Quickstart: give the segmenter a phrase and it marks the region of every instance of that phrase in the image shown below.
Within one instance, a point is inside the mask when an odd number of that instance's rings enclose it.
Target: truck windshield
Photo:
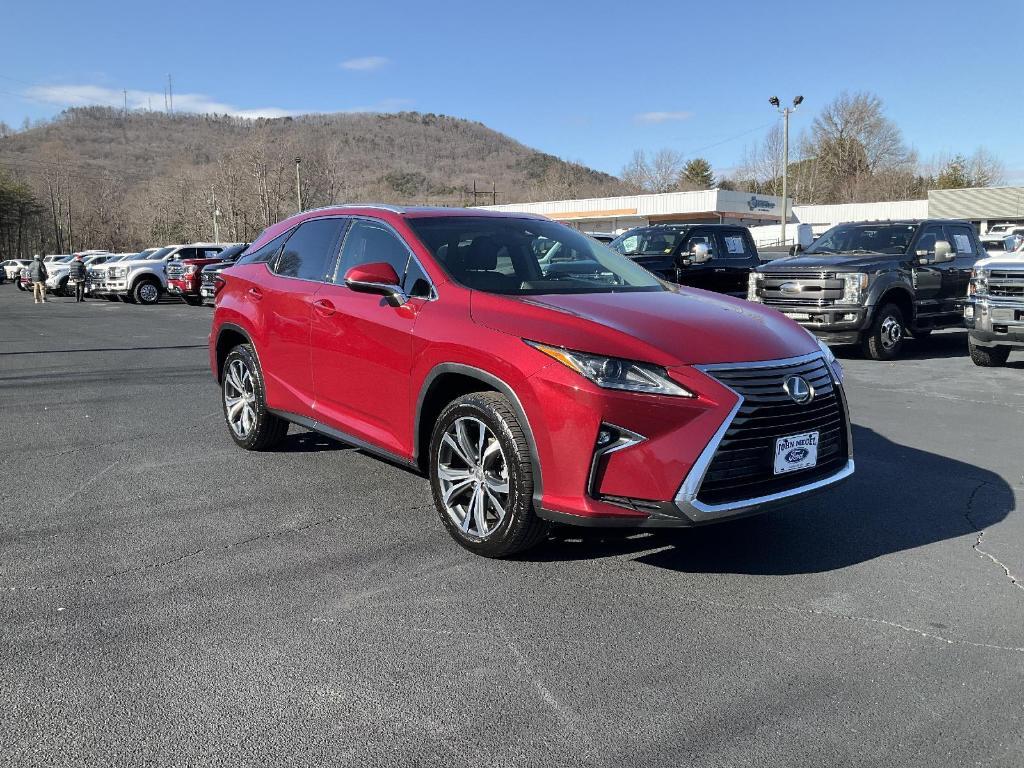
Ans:
[[[439,216],[407,219],[409,226],[446,272],[457,282],[472,289],[508,295],[530,295],[576,293],[605,293],[668,290],[657,278],[617,252],[575,230],[549,220],[480,216]]]
[[[683,231],[653,227],[628,231],[614,240],[610,246],[619,253],[628,256],[657,255],[664,255],[673,253],[684,235]]]
[[[902,255],[907,251],[917,229],[917,225],[909,224],[865,224],[844,224],[833,227],[812,244],[805,252],[806,254],[871,253]]]
[[[159,260],[168,254],[173,250],[173,247],[165,247],[144,256],[139,260]]]

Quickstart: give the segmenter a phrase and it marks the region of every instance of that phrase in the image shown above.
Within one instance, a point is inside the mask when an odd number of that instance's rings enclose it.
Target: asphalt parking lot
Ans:
[[[3,423],[0,570],[0,765],[472,765],[476,766],[1021,765],[1024,758],[1024,581],[1024,521],[1024,356],[1015,355],[1010,368],[986,370],[971,365],[963,332],[946,332],[914,345],[907,360],[881,364],[845,354],[858,474],[841,489],[757,518],[697,530],[635,535],[560,532],[518,562],[481,560],[456,546],[435,517],[426,480],[346,446],[293,428],[283,450],[256,456],[237,449],[227,435],[205,353],[211,310],[170,303],[149,307],[59,298],[42,307],[9,284],[0,286],[0,413]]]

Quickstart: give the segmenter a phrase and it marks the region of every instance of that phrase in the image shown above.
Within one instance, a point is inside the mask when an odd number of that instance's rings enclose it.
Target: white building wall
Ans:
[[[928,218],[929,200],[914,200],[910,201],[897,201],[828,205],[794,205],[791,212],[798,222],[809,224],[818,232],[840,223],[860,221],[873,221]]]

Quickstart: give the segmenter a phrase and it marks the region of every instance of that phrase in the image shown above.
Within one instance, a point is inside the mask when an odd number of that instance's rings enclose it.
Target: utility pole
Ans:
[[[211,190],[213,210],[213,220],[214,242],[219,243],[220,242],[218,217],[221,215],[217,203],[215,189],[212,185]]]
[[[124,100],[124,112],[125,118],[127,115],[127,110],[128,112],[127,103],[127,90],[123,88]]]
[[[169,72],[167,76],[168,82],[169,111],[172,115],[174,113],[173,102],[173,92],[172,77]]]
[[[786,227],[788,220],[788,192],[787,188],[789,157],[789,117],[803,101],[803,96],[798,96],[793,99],[793,107],[780,108],[780,101],[776,95],[768,100],[784,117],[784,138],[782,180],[782,212],[780,217],[781,231],[781,245],[786,246]]]
[[[303,212],[300,171],[301,158],[296,156],[295,161],[296,183],[296,191],[298,208],[298,212]]]

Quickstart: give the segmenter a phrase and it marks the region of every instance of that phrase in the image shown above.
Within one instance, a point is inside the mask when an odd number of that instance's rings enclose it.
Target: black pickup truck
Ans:
[[[670,224],[641,227],[628,230],[613,241],[610,246],[663,279],[676,283],[740,297],[746,297],[749,273],[761,264],[756,247],[748,229],[742,226],[713,224],[678,225]]]
[[[833,227],[816,240],[806,251],[765,264],[749,277],[748,299],[778,309],[828,344],[860,344],[868,356],[879,361],[898,358],[908,334],[921,339],[935,329],[963,326],[963,305],[974,263],[985,255],[974,227],[969,222],[953,220],[921,220],[847,223]]]

